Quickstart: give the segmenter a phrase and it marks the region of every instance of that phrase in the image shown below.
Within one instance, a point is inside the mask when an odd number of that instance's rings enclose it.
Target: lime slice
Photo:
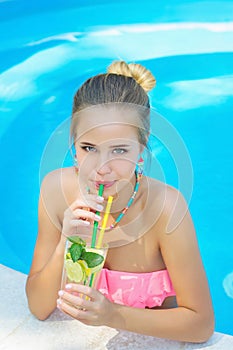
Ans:
[[[86,275],[87,277],[91,274],[91,270],[88,266],[86,262],[87,261],[81,260],[78,261],[78,262],[81,266],[83,270],[83,271]]]
[[[68,277],[70,281],[76,282],[78,283],[84,281],[84,280],[86,277],[82,267],[79,263],[80,262],[75,262],[75,263],[70,259],[66,260],[65,261],[65,267],[67,274]]]
[[[86,262],[87,261],[81,260],[78,261],[87,277],[94,273],[95,273],[102,269],[104,263],[102,263],[92,268],[89,268]]]

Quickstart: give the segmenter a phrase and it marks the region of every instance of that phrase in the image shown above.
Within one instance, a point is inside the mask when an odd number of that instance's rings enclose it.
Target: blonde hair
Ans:
[[[122,75],[134,78],[137,83],[147,92],[151,90],[155,87],[156,83],[156,81],[154,77],[150,71],[140,64],[132,63],[127,64],[125,61],[114,61],[108,68],[107,72],[115,74]]]
[[[151,72],[140,64],[132,63],[127,64],[125,61],[113,61],[111,65],[107,68],[107,73],[97,75],[92,77],[85,81],[75,94],[73,104],[71,130],[71,138],[75,138],[75,131],[77,127],[77,118],[73,118],[79,111],[92,106],[113,103],[122,103],[130,105],[132,108],[136,107],[142,124],[142,128],[138,128],[139,141],[146,147],[150,128],[150,102],[147,92],[151,90],[157,82]]]

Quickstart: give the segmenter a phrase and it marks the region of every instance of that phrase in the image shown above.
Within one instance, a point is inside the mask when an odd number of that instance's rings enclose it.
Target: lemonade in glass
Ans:
[[[62,279],[62,284],[61,286],[63,290],[67,283],[77,283],[82,284],[93,287],[97,286],[98,278],[99,274],[104,265],[108,249],[107,244],[99,248],[93,248],[82,239],[78,236],[70,236],[67,240],[65,252],[64,257],[64,263]]]

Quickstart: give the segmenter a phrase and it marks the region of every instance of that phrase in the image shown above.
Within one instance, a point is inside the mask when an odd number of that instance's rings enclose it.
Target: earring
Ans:
[[[142,157],[141,155],[137,163],[136,168],[137,171],[140,177],[141,175],[142,177],[144,165],[144,159]]]
[[[77,169],[78,167],[78,165],[76,153],[74,156],[74,165]]]

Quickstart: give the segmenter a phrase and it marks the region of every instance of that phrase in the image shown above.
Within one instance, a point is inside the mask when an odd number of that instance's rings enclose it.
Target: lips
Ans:
[[[108,188],[114,185],[115,183],[115,181],[111,181],[109,182],[105,181],[103,182],[94,182],[96,188],[98,189],[101,184],[104,185],[104,188]]]

